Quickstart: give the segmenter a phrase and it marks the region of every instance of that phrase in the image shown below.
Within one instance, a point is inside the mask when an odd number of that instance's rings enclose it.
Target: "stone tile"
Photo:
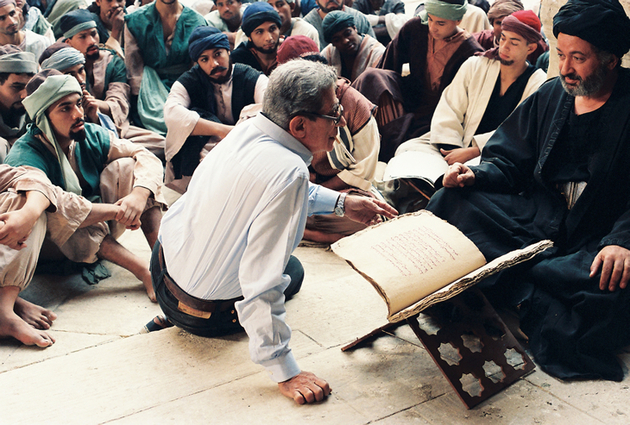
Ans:
[[[217,387],[181,398],[108,423],[117,425],[130,424],[166,424],[203,423],[229,425],[256,424],[280,424],[342,423],[348,425],[369,423],[369,419],[338,398],[334,393],[323,402],[312,405],[298,406],[291,400],[281,395],[276,387],[264,373],[258,373]]]
[[[444,424],[446,417],[448,423],[453,425],[460,424],[512,424],[516,425],[545,424],[589,424],[606,423],[594,415],[589,415],[560,400],[553,395],[543,391],[526,381],[520,380],[493,397],[470,410],[466,409],[455,393],[451,392],[414,407],[410,410],[432,424]]]
[[[368,282],[358,275],[346,277],[326,279],[315,281],[307,277],[299,294],[286,304],[287,312],[287,321],[293,329],[299,329],[324,347],[331,347],[351,341],[387,323],[387,313],[385,304]]]
[[[55,322],[55,329],[63,331],[96,334],[111,334],[128,336],[138,333],[143,326],[156,315],[161,313],[159,306],[148,299],[143,284],[129,272],[111,263],[105,263],[112,274],[111,277],[103,280],[86,292],[73,297],[54,310],[59,317]]]
[[[2,421],[10,424],[58,423],[71,424],[100,423],[125,416],[261,372],[262,368],[250,361],[247,340],[244,334],[211,339],[197,337],[174,328],[150,334],[138,335],[72,353],[62,357],[56,357],[22,368],[0,373],[0,388],[4,388],[2,399]],[[296,354],[306,351],[306,346],[313,343],[297,332],[294,343]],[[38,411],[47,413],[39,422],[29,413],[33,406],[37,406]],[[72,415],[68,414],[68,406],[72,406]],[[33,384],[37,382],[37,391],[33,391]]]
[[[55,344],[50,347],[44,349],[32,346],[25,346],[21,344],[16,340],[4,341],[0,347],[0,373],[48,360],[53,358],[65,356],[74,352],[120,339],[118,336],[106,335],[95,335],[49,330],[49,334],[56,340]],[[1,418],[0,414],[0,423],[2,423]]]
[[[313,264],[320,267],[325,264],[340,264],[347,265],[346,261],[332,252],[329,248],[303,247],[298,247],[292,254],[302,261],[300,262]]]
[[[331,375],[321,375],[335,377],[329,380],[337,396],[344,400],[356,409],[373,419],[383,418],[452,391],[448,383],[427,353],[418,347],[394,337],[385,336],[378,339],[367,347],[344,353],[337,349],[327,350],[325,354],[331,358],[325,363]],[[307,360],[319,360],[319,356],[311,356]]]
[[[599,380],[577,381],[561,381],[537,369],[535,373],[528,375],[525,379],[542,391],[548,393],[572,406],[576,409],[589,414],[608,424],[630,424],[630,406],[628,402],[630,398],[630,376],[626,373],[625,379],[621,382],[615,382]],[[624,357],[626,361],[630,360],[630,356],[626,353]]]
[[[408,409],[401,412],[393,414],[382,419],[375,420],[371,423],[378,425],[407,425],[405,424],[414,425],[426,425],[431,424],[423,418],[413,409]]]

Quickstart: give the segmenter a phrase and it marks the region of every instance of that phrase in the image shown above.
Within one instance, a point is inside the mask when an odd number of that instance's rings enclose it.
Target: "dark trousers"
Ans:
[[[164,275],[168,273],[165,267],[160,267],[159,254],[161,246],[159,241],[155,244],[152,255],[150,267],[153,285],[159,305],[170,322],[192,334],[205,337],[213,337],[238,333],[244,331],[239,322],[233,303],[229,303],[227,308],[216,309],[208,319],[193,316],[183,312],[178,309],[179,302],[164,283]],[[304,269],[297,257],[291,256],[283,273],[290,276],[291,281],[284,294],[287,301],[300,291],[304,276]],[[221,300],[214,300],[221,303]]]

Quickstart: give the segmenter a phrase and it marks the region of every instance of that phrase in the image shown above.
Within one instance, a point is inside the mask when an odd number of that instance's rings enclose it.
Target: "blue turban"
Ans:
[[[556,37],[561,33],[581,38],[603,51],[611,53],[620,58],[630,50],[630,20],[618,0],[569,0],[553,18],[553,32]]]
[[[251,3],[244,11],[242,17],[242,23],[241,28],[245,34],[245,35],[249,37],[252,31],[265,22],[273,22],[280,28],[282,24],[281,18],[274,8],[270,4],[265,1]]]
[[[77,9],[67,13],[60,18],[59,25],[64,38],[70,38],[82,31],[87,29],[96,28],[96,23],[91,13],[85,9]]]
[[[345,12],[336,10],[328,13],[323,20],[322,26],[323,30],[324,38],[327,43],[331,43],[332,38],[336,33],[345,29],[352,26],[356,26],[354,17],[350,14]]]
[[[195,63],[201,54],[208,49],[221,48],[230,50],[230,47],[228,37],[218,29],[210,26],[199,26],[193,30],[190,36],[188,49],[190,57]]]
[[[61,49],[52,54],[49,58],[45,59],[41,64],[42,69],[55,69],[61,72],[76,65],[85,64],[85,56],[75,48],[69,47],[67,48]]]

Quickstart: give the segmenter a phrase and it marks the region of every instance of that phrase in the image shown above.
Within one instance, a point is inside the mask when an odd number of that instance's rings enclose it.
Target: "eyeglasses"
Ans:
[[[301,115],[309,115],[325,119],[330,120],[338,127],[343,117],[344,111],[343,106],[339,103],[333,108],[333,112],[337,112],[337,116],[326,115],[313,112],[309,112],[305,111],[294,114],[294,116]]]

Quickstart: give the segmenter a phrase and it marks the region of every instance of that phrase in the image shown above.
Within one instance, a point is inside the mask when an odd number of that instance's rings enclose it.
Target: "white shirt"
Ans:
[[[290,255],[303,236],[307,215],[332,213],[338,196],[337,192],[309,183],[308,165],[312,158],[310,151],[296,139],[265,117],[260,114],[234,128],[225,139],[212,150],[195,171],[187,191],[166,213],[161,224],[159,239],[163,246],[165,261],[170,275],[185,292],[198,298],[219,300],[243,296],[245,300],[235,303],[239,318],[250,339],[250,354],[253,361],[266,367],[275,382],[282,382],[298,374],[300,370],[288,346],[292,331],[285,322],[284,291],[290,283],[289,276],[282,274]]]

